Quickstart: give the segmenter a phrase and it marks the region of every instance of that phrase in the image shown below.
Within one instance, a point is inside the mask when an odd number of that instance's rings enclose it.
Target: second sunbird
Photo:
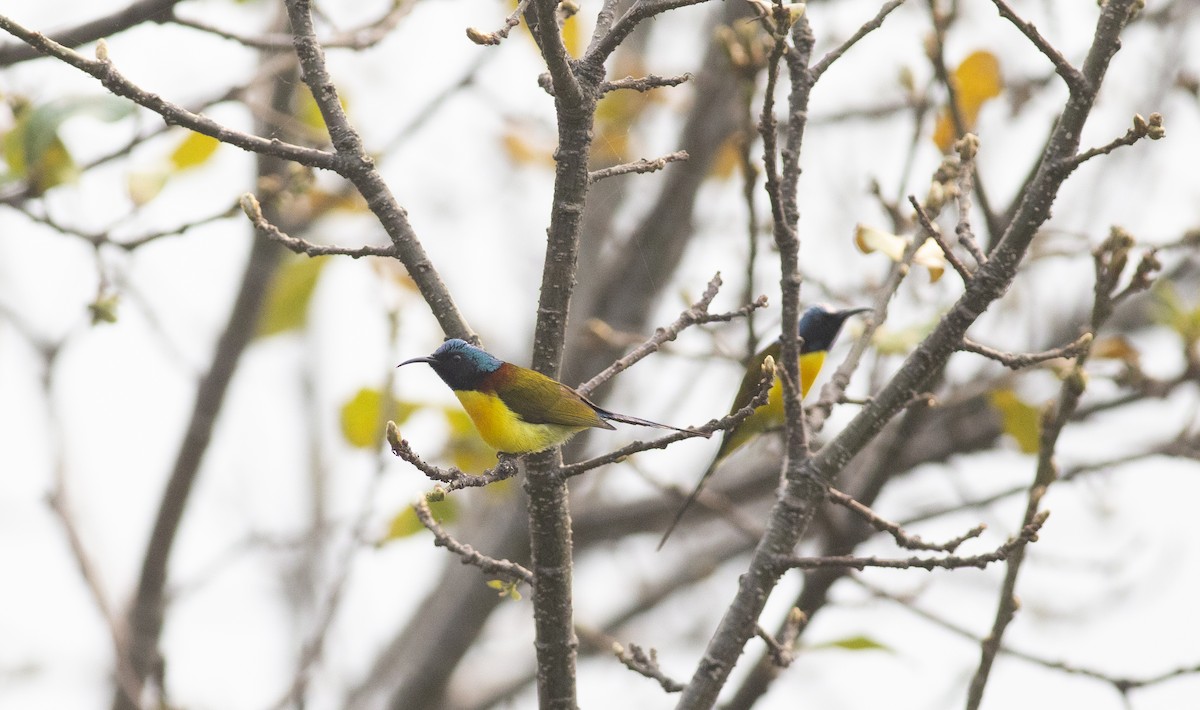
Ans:
[[[733,428],[726,430],[716,456],[678,511],[659,542],[660,549],[690,506],[696,500],[707,480],[724,460],[737,449],[761,433],[782,427],[785,418],[781,380],[776,377],[769,391],[767,402]],[[798,325],[798,334],[802,341],[799,363],[801,396],[806,395],[822,366],[826,355],[847,318],[855,314],[872,310],[866,307],[832,310],[823,305],[815,305],[808,308],[802,315]],[[762,365],[768,355],[779,362],[782,348],[780,340],[776,339],[753,357],[730,409],[731,415],[751,402],[760,381]]]
[[[483,350],[460,339],[449,339],[429,356],[410,359],[399,364],[427,363],[454,392],[485,442],[498,451],[511,454],[526,454],[545,450],[561,444],[575,434],[587,428],[615,429],[610,421],[700,434],[692,431],[604,410],[571,388],[539,372],[503,361]]]

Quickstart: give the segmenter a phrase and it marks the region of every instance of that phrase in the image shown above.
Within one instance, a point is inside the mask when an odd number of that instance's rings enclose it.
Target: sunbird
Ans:
[[[785,420],[782,383],[777,375],[770,388],[767,401],[750,415],[732,428],[725,431],[717,454],[676,514],[660,540],[658,548],[662,547],[685,513],[697,498],[708,479],[725,459],[737,449],[761,433],[782,427]],[[801,396],[806,395],[820,370],[827,354],[845,321],[852,315],[872,310],[864,307],[834,311],[824,305],[815,305],[808,308],[802,315],[798,325],[798,334],[802,341],[799,362]],[[782,342],[778,338],[755,355],[746,372],[730,409],[731,414],[746,406],[753,398],[760,382],[763,363],[768,355],[778,362],[781,356]]]
[[[499,452],[518,455],[542,451],[561,444],[578,432],[589,428],[616,429],[609,421],[700,434],[700,433],[605,410],[571,388],[539,372],[503,361],[483,350],[460,339],[449,339],[428,356],[409,359],[396,367],[414,363],[427,363],[453,391],[486,443]]]

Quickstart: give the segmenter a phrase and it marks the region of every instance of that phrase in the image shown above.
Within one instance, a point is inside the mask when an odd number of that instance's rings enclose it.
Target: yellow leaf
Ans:
[[[516,165],[554,166],[553,154],[555,144],[538,130],[527,123],[516,121],[509,121],[501,134],[501,144],[508,158]]]
[[[857,247],[864,253],[869,254],[876,251],[883,254],[895,262],[900,262],[909,244],[909,239],[875,228],[858,224],[855,231],[854,240]],[[931,284],[940,279],[945,270],[946,264],[945,255],[940,246],[932,238],[928,238],[917,250],[913,258],[913,262],[929,269]]]
[[[402,424],[416,408],[413,404],[392,399],[389,404],[391,411],[382,412],[383,398],[379,389],[362,388],[348,401],[340,409],[340,422],[343,438],[354,447],[373,449],[381,444],[384,434],[384,422],[390,419]]]
[[[1003,80],[998,59],[992,53],[981,50],[973,53],[964,59],[955,70],[951,77],[957,95],[959,111],[964,123],[964,129],[969,131],[973,130],[982,106],[989,100],[999,95],[1003,88]],[[957,137],[951,113],[948,106],[940,112],[932,139],[943,153],[949,152]]]
[[[149,171],[133,172],[126,177],[126,189],[128,197],[135,206],[143,206],[158,196],[165,185],[168,178],[168,173],[162,169]]]
[[[607,93],[598,103],[596,111],[593,159],[600,165],[611,165],[627,162],[633,158],[631,151],[631,139],[634,127],[644,112],[659,97],[656,92],[615,91]],[[626,64],[614,71],[614,75],[621,76],[641,76],[642,70],[634,64]]]
[[[258,326],[257,336],[267,336],[301,328],[306,322],[308,306],[321,270],[327,261],[327,257],[310,257],[297,255],[290,258],[275,272]]]
[[[1200,340],[1200,303],[1187,303],[1179,294],[1171,282],[1163,280],[1155,284],[1154,291],[1156,298],[1156,320],[1179,334],[1189,349],[1195,346]]]
[[[1037,408],[1023,401],[1010,389],[999,389],[988,393],[990,404],[1000,414],[1004,432],[1013,438],[1023,453],[1032,454],[1039,450],[1040,428],[1041,415]]]
[[[519,601],[522,597],[518,589],[518,583],[499,579],[494,579],[487,582],[487,586],[498,591],[500,597],[507,597],[515,601]]]
[[[720,180],[726,180],[735,175],[741,164],[741,138],[735,135],[731,135],[723,142],[714,158],[709,175]]]
[[[1124,335],[1112,335],[1097,339],[1092,346],[1090,354],[1092,358],[1118,360],[1132,367],[1138,367],[1140,360],[1140,353]]]
[[[325,139],[328,135],[324,118],[310,90],[305,86],[301,86],[297,94],[298,103],[295,113],[302,125],[312,131],[313,135],[319,139]],[[345,94],[339,93],[338,97],[342,110],[348,110],[349,105]]]
[[[411,536],[426,530],[425,526],[421,523],[412,507],[406,507],[393,517],[384,536],[377,544],[381,545],[385,543]],[[441,500],[427,503],[435,520],[442,524],[453,523],[458,517],[458,507],[449,497]]]
[[[201,165],[210,159],[215,153],[220,144],[217,139],[200,133],[190,131],[171,154],[168,161],[177,171]]]
[[[579,20],[579,13],[577,12],[570,16],[563,22],[561,30],[564,45],[568,53],[573,57],[578,57],[581,52],[581,24]]]

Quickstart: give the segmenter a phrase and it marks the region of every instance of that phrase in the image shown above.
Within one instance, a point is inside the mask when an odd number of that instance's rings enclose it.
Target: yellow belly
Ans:
[[[785,421],[785,412],[782,399],[783,395],[782,381],[777,376],[768,392],[768,401],[726,435],[719,450],[717,462],[756,436],[765,432],[782,428]],[[823,351],[802,354],[799,360],[802,397],[807,394],[823,364],[825,353]]]
[[[531,453],[551,448],[565,441],[576,433],[586,428],[551,424],[534,424],[522,420],[496,396],[480,392],[455,390],[455,394],[485,442],[497,451],[513,454]]]

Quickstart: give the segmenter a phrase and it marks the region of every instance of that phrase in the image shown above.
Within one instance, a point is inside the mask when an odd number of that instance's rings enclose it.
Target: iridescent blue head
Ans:
[[[445,383],[455,390],[476,390],[481,381],[488,375],[498,370],[505,363],[487,352],[460,339],[449,339],[429,356],[414,358],[401,363],[397,367],[413,363],[422,362],[429,364]]]
[[[803,314],[798,325],[799,336],[803,339],[802,353],[828,351],[831,347],[846,319],[852,315],[872,310],[870,308],[862,307],[835,311],[822,304],[810,306]]]

